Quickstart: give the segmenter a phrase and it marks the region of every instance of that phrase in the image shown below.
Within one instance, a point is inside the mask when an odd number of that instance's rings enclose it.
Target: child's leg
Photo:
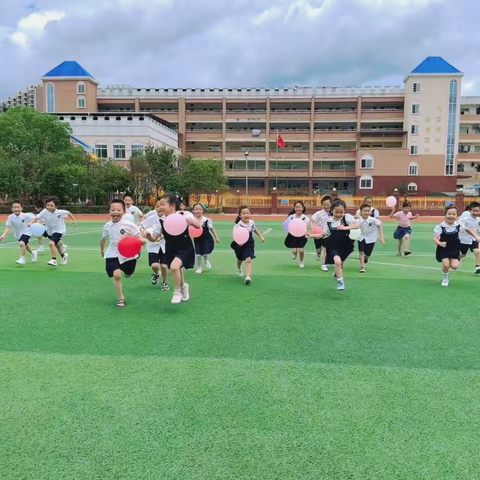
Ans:
[[[158,263],[153,263],[151,266],[152,270],[155,275],[159,275],[160,264]]]
[[[54,242],[50,240],[49,242],[49,246],[51,253],[52,258],[55,259],[57,255],[57,249]]]
[[[403,239],[402,238],[398,240],[398,253],[401,254],[402,250]]]
[[[408,234],[407,233],[404,237],[405,242],[404,251],[405,252],[410,252],[410,235]]]
[[[237,260],[237,268],[239,271],[242,267],[242,265],[243,261],[239,260]]]
[[[247,278],[251,277],[251,259],[250,257],[246,259],[245,262],[246,267],[245,272]]]
[[[447,258],[442,260],[442,273],[447,276],[448,276],[449,271],[450,267],[450,259]]]
[[[205,264],[208,262],[208,255],[203,255],[203,257]]]
[[[196,255],[195,258],[195,268],[197,269],[201,268],[201,262],[202,256],[200,255]]]
[[[182,262],[177,256],[172,262],[170,266],[170,269],[174,285],[174,289],[176,290],[180,290],[184,283],[184,280],[181,269],[182,269]]]
[[[166,265],[162,264],[161,265],[161,270],[162,282],[165,283],[167,282],[168,274],[168,268]]]
[[[361,269],[365,268],[365,256],[364,252],[360,252],[359,255],[360,269]]]
[[[121,273],[122,273],[120,269],[118,269],[113,272],[113,278],[112,278],[117,297],[117,300],[124,300],[124,298],[121,279]]]
[[[478,249],[474,249],[473,254],[474,252],[475,260],[475,267],[478,267],[480,264],[480,249],[476,248]]]
[[[20,243],[19,241],[19,245],[21,257],[25,257],[26,253],[27,246],[26,245],[22,240]]]
[[[343,277],[343,263],[341,259],[337,254],[334,258],[334,264],[335,274],[337,278],[337,280],[341,280]]]
[[[296,259],[298,251],[297,253],[297,248],[296,250],[295,248],[291,250],[292,255],[294,259]]]
[[[27,252],[29,252],[31,255],[33,251],[32,250],[32,249],[28,243],[25,247]]]
[[[451,259],[450,262],[450,267],[452,270],[456,270],[458,269],[460,265],[460,261],[455,259]]]
[[[39,236],[40,237],[37,237],[39,247],[43,247],[43,237]]]
[[[305,252],[305,250],[303,247],[302,249],[298,249],[299,255],[299,261],[302,265],[304,261]]]

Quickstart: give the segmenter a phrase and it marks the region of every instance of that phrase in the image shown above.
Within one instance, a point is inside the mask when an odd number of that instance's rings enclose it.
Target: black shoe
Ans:
[[[367,264],[368,264],[369,258],[370,257],[365,256],[364,263]]]
[[[404,255],[407,256],[411,255],[412,252],[410,251],[406,251],[405,250]]]
[[[151,277],[151,283],[152,285],[156,285],[158,283],[159,275],[154,273],[153,273]]]

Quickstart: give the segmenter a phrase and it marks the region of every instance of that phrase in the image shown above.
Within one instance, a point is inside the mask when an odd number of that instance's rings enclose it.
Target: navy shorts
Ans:
[[[467,244],[461,244],[461,254],[465,256],[466,254],[467,256],[468,251],[473,252],[474,250],[479,248],[479,246],[478,242],[474,240],[472,244],[471,245]]]
[[[358,246],[359,252],[366,254],[365,255],[365,256],[370,257],[373,251],[375,246],[375,242],[371,243],[367,243],[365,242],[367,241],[363,240],[362,241],[358,241]]]
[[[105,259],[106,263],[106,267],[105,267],[108,277],[112,278],[115,270],[120,270],[127,276],[131,276],[135,271],[137,260],[135,259],[127,261],[122,264],[120,264],[118,257],[113,258],[109,258]]]
[[[59,245],[58,244],[61,240],[63,235],[60,233],[56,232],[51,235],[48,236],[48,239],[53,242],[54,242],[55,245]]]
[[[410,227],[402,227],[398,226],[394,233],[394,239],[398,240],[403,239],[406,234],[410,235],[412,231]]]
[[[50,238],[49,237],[46,231],[42,234],[42,237],[46,238]]]
[[[320,248],[325,247],[325,240],[324,238],[320,238],[318,239],[314,239],[315,247],[317,249],[322,249]]]
[[[30,238],[30,236],[28,235],[23,234],[18,240],[18,242],[22,242],[26,245],[28,245]]]
[[[149,252],[148,255],[149,266],[151,266],[156,263],[160,264],[167,265],[166,254],[161,250],[160,249],[159,253]]]

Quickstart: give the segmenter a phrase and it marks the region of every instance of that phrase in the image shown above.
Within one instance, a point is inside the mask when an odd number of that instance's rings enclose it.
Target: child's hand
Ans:
[[[416,219],[417,219],[421,216],[418,214],[417,214],[413,217]]]
[[[3,241],[5,237],[3,235],[1,236],[0,237],[0,241]]]
[[[439,242],[439,246],[443,247],[444,248],[448,247],[447,246],[447,242]]]
[[[220,242],[220,240],[217,236],[216,240],[216,244],[219,244]]]
[[[104,251],[99,252],[101,253],[101,257],[104,258]]]
[[[265,242],[265,240],[263,236],[259,238],[260,242],[263,243]]]
[[[343,225],[341,225],[337,227],[337,230],[346,230],[349,228]]]
[[[305,236],[307,239],[312,238],[312,236],[308,231],[305,235]]]
[[[381,245],[385,245],[385,241],[382,237],[382,239],[380,239],[380,243]]]

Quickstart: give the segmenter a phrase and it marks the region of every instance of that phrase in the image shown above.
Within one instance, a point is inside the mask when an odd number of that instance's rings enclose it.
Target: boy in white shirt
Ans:
[[[66,265],[68,260],[68,255],[65,251],[61,243],[62,236],[66,233],[66,228],[64,218],[68,217],[71,219],[74,227],[76,226],[76,221],[74,217],[69,211],[56,209],[59,202],[58,197],[48,197],[45,203],[45,209],[29,222],[29,226],[38,221],[42,223],[44,222],[46,231],[49,241],[49,245],[52,256],[51,260],[46,264],[55,267],[57,266],[57,261],[56,254],[59,253],[61,257],[60,264],[62,265]]]
[[[25,265],[25,258],[27,250],[30,254],[32,263],[37,262],[37,252],[32,250],[29,244],[31,233],[29,227],[28,214],[23,213],[23,207],[20,201],[14,201],[12,204],[12,214],[7,218],[6,225],[6,229],[0,237],[0,241],[3,241],[10,230],[13,229],[14,236],[18,241],[21,255],[19,259],[15,262],[19,265]]]
[[[479,244],[471,235],[465,232],[459,234],[461,245],[461,259],[463,259],[467,254],[469,250],[474,253],[475,261],[475,266],[474,273],[478,275],[480,274],[480,248]],[[480,203],[474,202],[469,205],[470,210],[470,214],[467,216],[462,215],[461,221],[465,227],[471,230],[476,234],[478,230],[480,222]]]
[[[385,244],[383,235],[382,222],[373,216],[372,215],[371,206],[366,203],[360,207],[360,217],[358,221],[361,233],[358,239],[359,255],[360,268],[359,273],[365,273],[366,269],[365,267],[372,253],[379,234],[380,238],[380,242],[383,246]]]
[[[125,299],[123,293],[121,278],[122,271],[127,279],[135,272],[136,265],[139,255],[130,258],[126,258],[121,255],[118,250],[118,244],[121,239],[128,236],[138,237],[143,240],[139,229],[134,223],[124,219],[123,217],[126,213],[124,200],[117,200],[111,201],[110,208],[110,212],[111,220],[105,224],[102,230],[102,237],[100,243],[100,249],[102,257],[105,258],[106,271],[109,278],[113,278],[113,282],[117,297],[117,307],[121,308],[125,307]],[[107,239],[109,240],[108,248],[105,252],[105,247]]]
[[[133,205],[133,200],[131,196],[127,194],[123,195],[123,200],[125,204],[125,209],[126,213],[133,215],[135,225],[139,225],[144,219],[145,217],[144,215],[139,208]]]

